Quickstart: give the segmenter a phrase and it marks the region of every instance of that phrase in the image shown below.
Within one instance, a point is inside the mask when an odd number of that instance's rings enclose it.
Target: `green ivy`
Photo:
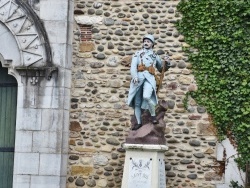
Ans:
[[[228,187],[237,188],[245,188],[243,186],[238,184],[238,181],[234,182],[236,181],[231,181],[230,183],[232,184]]]
[[[201,105],[205,106],[212,117],[214,123],[218,129],[219,138],[230,135],[237,147],[239,155],[238,162],[243,169],[250,158],[250,62],[250,0],[181,0],[177,7],[178,12],[183,16],[176,24],[179,32],[184,36],[185,40],[190,46],[183,49],[188,54],[189,60],[192,64],[192,68],[198,85],[198,90],[189,94]]]

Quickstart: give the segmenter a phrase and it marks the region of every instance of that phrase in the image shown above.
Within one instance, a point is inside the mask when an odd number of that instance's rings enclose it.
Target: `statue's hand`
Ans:
[[[169,56],[165,55],[167,56],[164,56],[164,61],[169,62],[170,62],[170,60]]]
[[[139,81],[138,77],[136,77],[132,79],[132,81],[134,84],[138,84],[139,82]]]

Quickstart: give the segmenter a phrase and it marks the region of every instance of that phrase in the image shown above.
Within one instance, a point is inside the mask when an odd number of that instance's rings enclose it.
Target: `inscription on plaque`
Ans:
[[[131,188],[151,188],[151,179],[152,173],[151,175],[152,169],[152,159],[148,158],[130,158],[129,163],[129,170],[128,187]]]
[[[165,163],[163,159],[159,159],[158,165],[159,173],[159,177],[158,175],[159,181],[159,188],[166,188],[166,184],[165,173]]]

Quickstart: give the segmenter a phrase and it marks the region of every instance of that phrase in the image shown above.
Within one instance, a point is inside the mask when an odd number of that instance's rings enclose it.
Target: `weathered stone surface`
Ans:
[[[117,30],[116,29],[115,34],[119,36],[123,36],[123,31],[121,30]]]
[[[83,187],[85,184],[84,180],[81,178],[77,178],[76,182],[75,183],[76,187],[77,186]]]
[[[110,87],[113,88],[119,88],[123,85],[122,84],[120,80],[111,80],[110,83]]]
[[[184,159],[179,162],[182,164],[189,164],[193,162],[190,160]]]
[[[190,143],[189,144],[192,146],[196,146],[194,147],[199,146],[200,146],[201,142],[197,140],[192,140],[188,142]]]
[[[106,141],[108,144],[115,145],[115,146],[120,145],[120,142],[115,138],[107,138]]]
[[[177,66],[179,66],[177,67],[182,69],[186,67],[186,66],[185,62],[181,61],[182,62],[179,62]]]
[[[79,152],[94,152],[97,150],[90,148],[76,147],[75,146],[75,150]]]
[[[108,59],[107,64],[108,67],[117,67],[119,64],[118,59],[116,57],[112,57]]]
[[[212,149],[210,148],[209,148],[203,153],[206,154],[212,154],[216,152]]]
[[[104,50],[104,46],[100,45],[97,47],[97,50],[101,52]]]
[[[70,129],[69,127],[70,131],[73,131],[80,132],[82,129],[79,122],[75,121],[74,121],[70,123]]]
[[[170,157],[176,155],[172,152],[168,152],[168,150],[165,154],[165,156]]]
[[[96,185],[96,181],[92,179],[86,181],[86,185],[88,185],[90,187],[95,187]]]
[[[186,156],[185,155],[184,153],[178,153],[177,156],[182,158]]]
[[[192,164],[191,164],[187,165],[188,170],[189,169],[197,167],[196,166]]]
[[[201,113],[205,113],[206,112],[206,108],[204,107],[198,106],[197,109],[198,112]]]
[[[209,172],[205,173],[205,176],[204,177],[206,181],[221,181],[222,177],[220,176],[215,172]]]
[[[172,166],[170,165],[165,165],[165,169],[166,171],[170,171],[172,168]]]
[[[189,134],[189,129],[185,128],[183,129],[182,130],[183,134]]]
[[[108,49],[114,49],[114,44],[112,42],[108,42]]]
[[[97,186],[103,188],[107,187],[107,180],[103,179],[102,179],[98,181]]]
[[[103,23],[107,26],[115,25],[114,24],[114,20],[111,18],[105,18],[103,21]]]
[[[101,62],[91,62],[90,65],[91,68],[100,68],[104,66],[105,65]]]
[[[68,181],[72,183],[74,180],[74,178],[73,177],[69,177],[68,180]]]
[[[205,157],[203,153],[194,153],[193,155],[197,158],[204,158]]]
[[[187,85],[191,84],[192,81],[190,77],[184,76],[180,76],[179,79],[178,79],[181,84]]]
[[[194,84],[190,84],[188,87],[188,91],[196,91],[197,90],[197,86]]]
[[[167,172],[166,175],[168,177],[175,177],[177,175],[173,172]]]
[[[186,178],[186,175],[181,173],[182,174],[178,174],[178,177],[182,178]]]
[[[102,53],[98,53],[100,54],[97,54],[96,58],[100,60],[102,60],[106,58],[106,56]]]
[[[186,176],[190,179],[196,179],[197,178],[197,174],[190,174]]]
[[[71,160],[78,160],[79,158],[79,156],[72,155],[68,158]]]
[[[169,110],[170,109],[174,109],[175,105],[175,102],[172,100],[168,100],[167,102]]]
[[[102,155],[94,155],[93,157],[93,161],[95,165],[102,166],[106,166],[107,165],[109,160],[108,159],[106,156]]]
[[[190,115],[189,114],[189,119],[192,120],[197,120],[201,119],[201,115],[197,115],[194,114]]]
[[[197,127],[197,131],[199,135],[204,135],[208,136],[211,135],[215,135],[216,133],[216,128],[212,125],[209,123],[205,123],[202,122],[198,123]]]
[[[89,166],[72,166],[71,169],[71,173],[73,176],[76,175],[82,175],[86,176],[90,175],[93,171],[93,167]]]

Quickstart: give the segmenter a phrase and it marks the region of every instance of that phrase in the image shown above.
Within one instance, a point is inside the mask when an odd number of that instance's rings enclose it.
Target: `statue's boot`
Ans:
[[[134,130],[138,130],[141,126],[142,128],[142,124],[137,124],[131,129]]]
[[[158,124],[159,122],[156,118],[156,116],[151,116],[151,122],[154,124]]]

